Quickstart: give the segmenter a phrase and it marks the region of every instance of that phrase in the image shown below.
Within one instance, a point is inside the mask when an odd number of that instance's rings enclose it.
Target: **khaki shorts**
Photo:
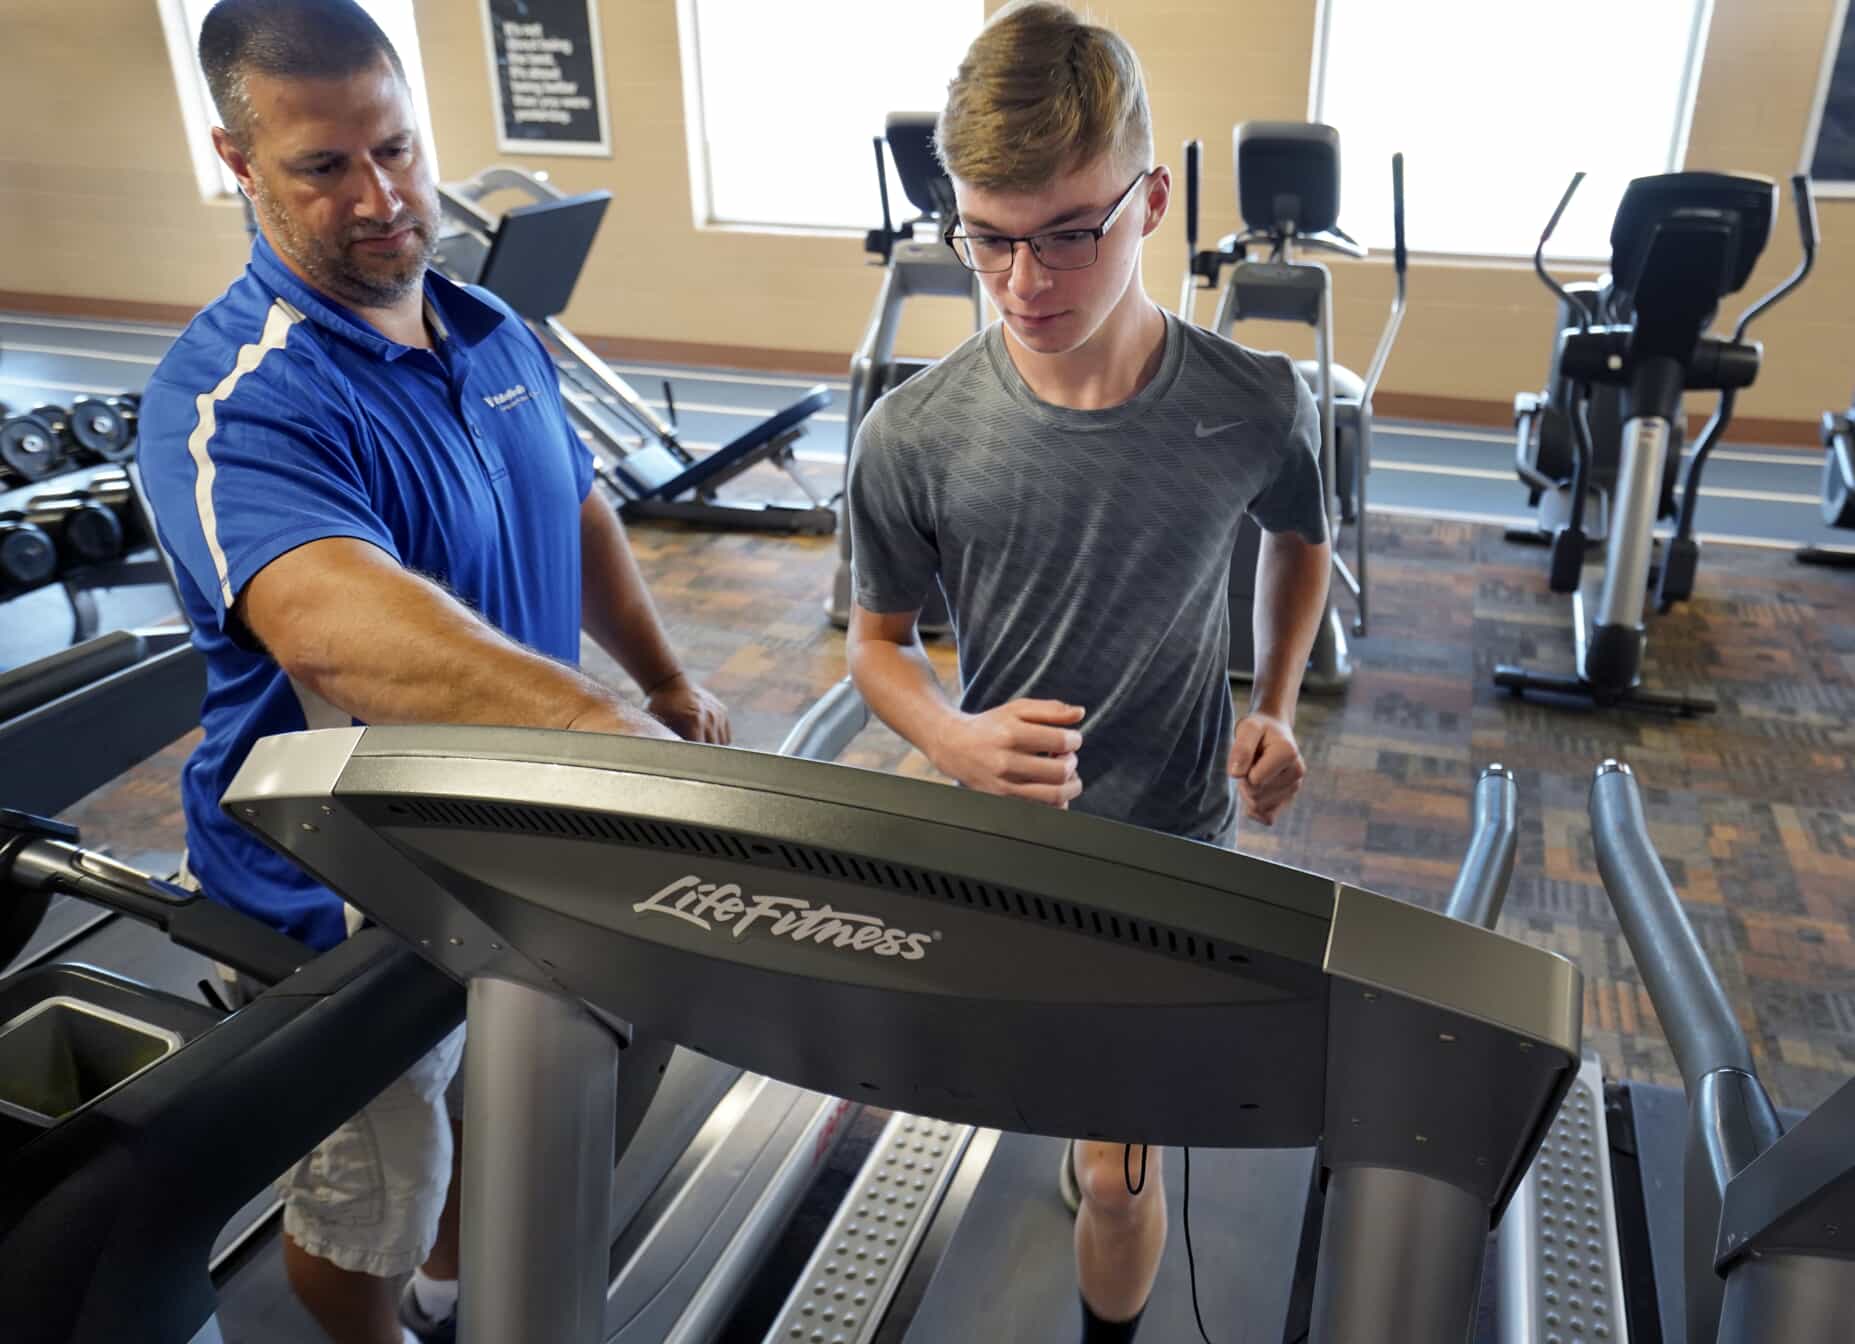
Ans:
[[[464,1044],[464,1027],[458,1027],[371,1102],[279,1177],[275,1185],[284,1203],[284,1231],[302,1249],[343,1269],[385,1278],[403,1275],[420,1266],[431,1252],[451,1173],[453,1145],[452,1114],[461,1112],[461,1090],[457,1085]],[[239,1008],[262,992],[262,985],[222,965],[219,969],[231,1006]],[[193,890],[198,887],[183,867],[178,881]],[[359,914],[348,908],[349,933],[359,927]]]

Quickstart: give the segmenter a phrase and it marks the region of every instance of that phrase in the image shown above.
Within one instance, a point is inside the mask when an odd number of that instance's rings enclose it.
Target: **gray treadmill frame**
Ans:
[[[578,811],[623,815],[642,828],[727,826],[774,841],[818,846],[818,836],[789,816],[795,800],[810,800],[823,824],[866,857],[920,862],[900,837],[905,818],[958,818],[959,830],[941,832],[940,852],[973,872],[975,850],[1014,845],[1024,861],[1011,884],[1055,894],[1091,858],[1110,862],[1097,876],[1124,873],[1107,851],[1129,849],[1145,870],[1218,867],[1229,881],[1330,893],[1323,951],[1306,954],[1327,984],[1325,1040],[1312,1059],[1325,1098],[1301,1142],[1324,1132],[1330,1181],[1311,1339],[1326,1342],[1376,1340],[1387,1317],[1411,1322],[1415,1338],[1454,1338],[1472,1321],[1487,1234],[1546,1131],[1577,1065],[1581,995],[1578,971],[1560,957],[1395,901],[1255,860],[1078,816],[1009,806],[915,781],[699,746],[505,730],[364,728],[261,742],[225,799],[233,813],[473,987],[473,1002],[527,1016],[525,1039],[578,1038],[587,1051],[580,1068],[604,1077],[613,1037],[588,1025],[611,1009],[587,1008],[547,967],[437,886],[362,815],[398,800],[468,799],[513,820],[517,809],[570,798]],[[474,1297],[461,1337],[473,1344],[514,1335],[589,1341],[590,1278],[573,1264],[582,1243],[520,1210],[518,1190],[550,1189],[535,1176],[587,1132],[582,1108],[553,1105],[527,1090],[479,1099],[469,1167],[534,1168],[505,1187],[515,1221],[478,1220],[505,1235],[466,1248],[466,1271],[489,1255],[512,1291],[490,1308]],[[809,1083],[830,1075],[841,1093],[860,1085],[826,1042],[860,1024],[820,1019],[807,1027]],[[1386,1274],[1376,1251],[1386,1227],[1425,1226],[1423,1273]],[[1148,1140],[1200,1142],[1203,1097],[1168,1096],[1168,1133],[1154,1121]],[[526,1044],[503,1086],[560,1078],[565,1054],[549,1060]],[[1050,1114],[1049,1123],[1076,1131],[1126,1123],[1126,1115]],[[723,1035],[739,1013],[690,994]],[[1131,918],[1126,896],[1090,890],[1096,907]],[[510,1125],[544,1123],[558,1119],[559,1134],[522,1136]],[[1224,888],[1225,907],[1279,908]],[[1147,919],[1166,904],[1155,886],[1136,905]],[[882,908],[883,887],[864,885],[859,909]],[[945,955],[921,963],[956,979],[961,968]],[[553,1161],[554,1180],[578,1180],[575,1164]],[[947,1111],[985,1109],[950,1092]],[[1010,915],[978,914],[1001,937]],[[480,1089],[496,1074],[473,1064],[471,1082]],[[575,939],[596,937],[596,926],[575,921]],[[988,1049],[1001,1045],[995,1024],[982,1037]],[[1010,1066],[1034,1073],[1034,1051]],[[612,847],[646,857],[651,844]],[[1116,1005],[1116,1017],[1138,1017],[1135,1005]],[[1472,1072],[1476,1086],[1451,1085]]]

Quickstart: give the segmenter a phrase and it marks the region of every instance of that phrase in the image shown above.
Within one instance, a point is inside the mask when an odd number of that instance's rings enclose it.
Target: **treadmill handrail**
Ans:
[[[0,722],[27,713],[62,696],[138,663],[147,655],[146,642],[141,634],[117,629],[0,673]]]
[[[183,631],[143,633],[153,655],[0,723],[0,802],[30,812],[47,815],[58,813],[186,734],[196,725],[205,687],[205,660]],[[99,732],[98,724],[110,724],[108,735]]]
[[[1626,766],[1611,759],[1599,767],[1590,792],[1589,809],[1594,844],[1601,877],[1685,1083],[1691,1093],[1705,1076],[1726,1068],[1756,1076],[1752,1053],[1718,978],[1682,908],[1680,899],[1648,835],[1636,779]]]
[[[316,956],[310,947],[226,905],[159,879],[68,841],[52,838],[24,838],[24,843],[9,843],[22,834],[0,809],[0,894],[10,889],[73,896],[155,926],[179,946],[196,951],[269,985],[281,983]]]
[[[844,748],[869,722],[871,712],[851,678],[846,676],[809,707],[793,727],[777,750],[777,754],[809,760],[834,761],[840,756]]]
[[[1517,787],[1513,773],[1497,763],[1484,770],[1477,783],[1472,800],[1472,837],[1444,912],[1453,918],[1491,930],[1496,924],[1514,870],[1517,846]]]

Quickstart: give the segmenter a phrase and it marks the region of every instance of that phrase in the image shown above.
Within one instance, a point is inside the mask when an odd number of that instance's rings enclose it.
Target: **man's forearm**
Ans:
[[[420,578],[344,615],[344,620],[297,640],[280,660],[293,677],[339,709],[366,723],[462,723],[565,728],[590,719],[622,731],[660,732],[654,720],[584,674],[511,641],[434,584]]]
[[[1253,615],[1253,637],[1258,660],[1252,685],[1250,710],[1292,722],[1309,657],[1325,613],[1330,566],[1330,547],[1325,543],[1314,545],[1294,533],[1264,533],[1259,551]]]
[[[932,761],[935,747],[959,712],[947,697],[918,638],[905,645],[886,639],[851,637],[848,648],[848,660],[853,681],[873,714]]]
[[[586,632],[649,694],[681,673],[681,666],[665,634],[649,592],[617,515],[595,491],[581,507],[582,563],[582,623]]]

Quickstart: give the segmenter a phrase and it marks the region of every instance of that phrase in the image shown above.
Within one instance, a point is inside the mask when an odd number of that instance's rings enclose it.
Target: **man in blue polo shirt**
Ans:
[[[342,902],[224,818],[217,802],[255,740],[266,734],[362,722],[496,723],[729,741],[726,711],[681,670],[612,510],[594,490],[591,458],[568,424],[552,364],[537,340],[501,301],[428,272],[439,220],[435,192],[399,59],[383,34],[352,0],[223,0],[203,22],[199,54],[222,119],[213,143],[251,201],[262,229],[246,273],[193,321],[153,375],[141,406],[141,469],[208,674],[202,741],[184,771],[190,875],[206,893],[322,949],[350,931]],[[455,1201],[445,1201],[453,1147],[444,1094],[461,1052],[461,1031],[285,1177],[285,1266],[298,1295],[338,1344],[404,1344],[401,1317],[425,1339],[445,1338],[455,1308]],[[648,698],[643,712],[577,669],[582,627],[636,679]],[[392,1281],[424,1264],[402,1303]]]

